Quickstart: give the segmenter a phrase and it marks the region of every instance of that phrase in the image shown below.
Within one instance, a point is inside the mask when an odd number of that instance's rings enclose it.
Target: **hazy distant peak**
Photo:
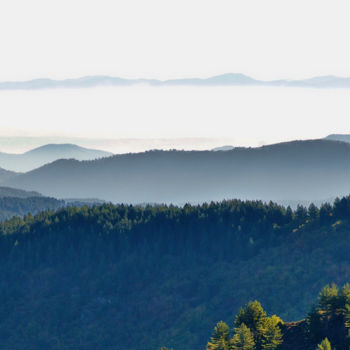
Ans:
[[[246,75],[238,73],[226,73],[228,74],[224,74],[216,76],[206,79],[206,81],[213,82],[224,85],[227,84],[235,84],[233,83],[240,84],[247,84],[247,83],[251,84],[262,83]]]
[[[243,74],[237,73],[226,73],[228,74],[223,74],[207,78],[194,78],[176,79],[168,80],[163,82],[159,82],[160,84],[169,85],[224,85],[243,85],[250,84],[254,85],[256,84],[260,84],[260,82],[250,77]]]
[[[100,150],[84,148],[74,144],[47,144],[21,154],[14,154],[0,153],[0,166],[6,169],[23,172],[29,171],[44,165],[45,164],[53,162],[59,159],[92,160],[111,156],[112,153]]]
[[[224,146],[216,147],[211,150],[213,151],[226,151],[233,150],[235,147],[231,145],[226,145]]]
[[[42,152],[47,152],[59,150],[68,150],[79,149],[80,147],[76,145],[72,144],[47,144],[33,149],[26,152],[24,153],[28,154]]]
[[[66,143],[68,144],[49,144],[38,147],[24,153],[27,154],[37,154],[44,153],[65,152],[75,152],[90,153],[88,152],[100,153],[105,156],[110,155],[112,155],[112,153],[104,151],[84,148],[74,144],[70,144]]]

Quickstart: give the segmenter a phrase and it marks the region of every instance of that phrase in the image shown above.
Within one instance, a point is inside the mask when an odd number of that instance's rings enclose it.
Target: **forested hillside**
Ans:
[[[0,347],[6,350],[39,349],[100,350],[110,349],[153,350],[165,345],[176,350],[205,349],[209,335],[219,319],[231,325],[239,307],[251,300],[258,299],[270,314],[278,314],[285,322],[302,319],[310,309],[321,288],[331,282],[343,284],[350,280],[349,236],[350,222],[350,198],[344,198],[331,205],[323,205],[319,210],[313,205],[307,210],[300,206],[295,212],[272,203],[229,201],[192,206],[134,206],[105,204],[101,206],[76,208],[72,207],[11,220],[0,225],[0,297],[3,305],[0,309]]]
[[[0,221],[3,220],[8,219],[14,216],[22,216],[31,213],[33,215],[45,210],[55,210],[65,205],[64,201],[53,198],[40,196],[30,197],[16,197],[0,196]]]
[[[33,191],[26,191],[14,188],[0,186],[0,221],[10,218],[14,216],[23,216],[30,213],[34,215],[41,211],[50,210],[55,210],[67,204],[69,204],[64,201],[55,199],[56,198],[44,197],[40,193]]]
[[[350,143],[325,140],[311,140],[307,141],[295,141],[255,148],[238,148],[224,152],[200,151],[153,151],[135,154],[119,155],[92,161],[60,160],[24,174],[6,180],[3,185],[30,190],[35,190],[45,195],[60,198],[97,198],[118,203],[168,203],[183,204],[188,202],[197,203],[213,200],[221,200],[229,198],[274,200],[285,201],[320,201],[348,194],[350,173]]]
[[[7,197],[23,198],[36,197],[41,197],[43,196],[39,193],[34,191],[26,191],[14,188],[8,187],[1,187],[0,185],[0,198]]]

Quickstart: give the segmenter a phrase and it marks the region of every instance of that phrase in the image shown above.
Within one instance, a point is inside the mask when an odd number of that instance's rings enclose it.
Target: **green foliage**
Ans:
[[[240,350],[238,349],[255,350],[282,350],[302,348],[302,349],[331,350],[331,341],[337,349],[344,350],[349,350],[349,325],[350,307],[349,300],[350,284],[345,284],[340,290],[336,284],[327,285],[320,291],[317,304],[313,307],[306,320],[289,323],[284,323],[281,318],[275,315],[268,317],[258,301],[250,302],[243,308],[240,309],[235,319],[235,325],[233,338],[229,339],[229,330],[227,325],[222,323],[223,331],[217,326],[215,329],[214,335],[209,344],[223,344],[225,346],[207,347],[208,350],[215,349],[219,349]],[[244,321],[248,322],[250,327],[247,326]]]
[[[284,323],[278,316],[274,315],[273,316],[264,318],[260,324],[258,330],[261,340],[261,348],[264,349],[275,350],[283,342],[282,337],[282,332],[280,326]]]
[[[258,301],[253,301],[255,302],[250,302],[243,308],[241,308],[235,319],[234,323],[236,327],[239,327],[243,322],[253,333],[257,333],[263,321],[266,317],[266,313],[263,309],[261,305]]]
[[[318,302],[319,308],[325,311],[329,314],[330,313],[334,313],[340,307],[339,302],[339,291],[338,287],[334,284],[330,286],[328,285],[323,288],[320,293],[318,297]]]
[[[216,325],[215,329],[214,327],[214,332],[210,340],[207,345],[207,350],[228,350],[229,348],[230,334],[230,330],[228,326],[225,322],[221,321]]]
[[[258,301],[250,302],[243,308],[241,308],[236,317],[234,323],[237,328],[243,324],[246,325],[253,335],[255,343],[257,349],[269,349],[273,350],[277,348],[282,342],[282,334],[280,326],[283,324],[283,321],[278,317],[274,315],[271,317],[267,317],[267,315]]]
[[[340,290],[336,284],[332,284],[324,287],[319,294],[317,306],[316,304],[308,315],[308,337],[311,342],[318,342],[327,337],[328,337],[336,349],[347,349],[349,343],[348,338],[350,322],[350,284],[345,284]]]
[[[233,337],[230,342],[230,350],[254,350],[255,348],[255,344],[254,337],[250,329],[243,323],[239,326],[240,327],[235,328],[235,333]]]
[[[318,343],[317,350],[331,350],[331,345],[328,339],[329,338],[325,338],[319,345]]]

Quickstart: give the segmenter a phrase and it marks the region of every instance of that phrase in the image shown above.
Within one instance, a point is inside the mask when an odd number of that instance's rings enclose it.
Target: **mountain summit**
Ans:
[[[18,154],[0,153],[0,167],[9,170],[20,172],[24,172],[32,170],[41,166],[59,159],[91,160],[110,156],[113,154],[111,153],[99,150],[85,148],[72,144],[48,144],[29,151],[22,154]]]
[[[46,156],[52,157],[52,156],[64,158],[73,158],[79,160],[85,160],[104,157],[112,155],[112,153],[107,152],[99,150],[91,149],[84,148],[74,144],[48,144],[43,146],[33,149],[24,153],[25,155]]]

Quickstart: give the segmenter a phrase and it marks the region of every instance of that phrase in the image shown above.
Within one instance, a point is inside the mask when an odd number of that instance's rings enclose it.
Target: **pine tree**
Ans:
[[[318,297],[318,299],[319,309],[325,311],[328,315],[332,315],[336,313],[338,309],[342,308],[341,307],[341,299],[339,296],[339,291],[338,286],[334,284],[325,286],[321,291]]]
[[[308,209],[308,212],[309,216],[312,220],[316,220],[319,216],[320,215],[319,210],[313,203],[311,203]]]
[[[266,316],[266,312],[263,309],[261,305],[258,301],[253,301],[255,302],[250,302],[243,308],[241,308],[235,319],[234,323],[236,327],[238,327],[243,323],[254,333],[256,333],[261,323]]]
[[[207,350],[229,350],[230,334],[230,330],[228,326],[225,322],[221,321],[220,320],[214,329],[214,332],[210,340],[207,345]]]
[[[283,322],[278,316],[274,315],[266,318],[261,323],[258,330],[261,340],[261,348],[264,349],[273,350],[277,348],[282,342],[282,332],[280,326]]]
[[[230,342],[230,350],[254,350],[255,348],[255,344],[254,337],[252,333],[248,327],[243,323],[237,328],[235,328],[235,333],[233,337]]]
[[[347,305],[350,305],[350,284],[348,283],[346,283],[342,288],[339,295],[340,302],[343,308],[345,309]]]
[[[331,345],[328,339],[329,338],[325,338],[319,345],[318,343],[317,350],[331,350]]]
[[[307,218],[308,214],[308,213],[307,209],[303,206],[302,205],[298,205],[296,210],[295,213],[295,217],[297,221],[299,224],[304,223]]]
[[[254,338],[255,344],[255,348],[258,350],[264,349],[273,350],[277,348],[282,342],[282,332],[280,326],[283,322],[280,318],[274,315],[271,317],[267,317],[266,313],[263,309],[261,305],[258,301],[254,301],[247,304],[245,308],[241,309],[235,319],[235,326],[238,327],[242,324],[245,324],[250,330]]]

